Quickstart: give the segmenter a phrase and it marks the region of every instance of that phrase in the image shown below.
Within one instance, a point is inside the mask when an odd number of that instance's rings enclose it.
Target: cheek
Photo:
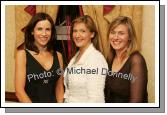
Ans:
[[[123,38],[125,43],[128,43],[129,41],[128,42],[129,38],[128,36],[124,36]]]
[[[112,41],[112,36],[110,34],[109,39],[110,44]]]
[[[91,34],[83,36],[89,40],[87,41],[91,41],[92,40],[94,36]]]
[[[80,37],[87,38],[91,36],[85,33],[83,33],[79,35],[82,36]]]
[[[74,39],[76,35],[76,33],[73,33],[72,36]]]
[[[46,31],[46,35],[51,36],[52,32],[50,31]]]
[[[33,36],[35,37],[33,38],[37,38],[39,35],[39,34],[34,32]]]
[[[129,43],[130,42],[126,39],[127,40],[123,40],[122,44],[123,46],[127,46]]]
[[[39,37],[41,34],[42,33],[38,31],[34,31],[33,35],[35,36],[33,37]]]
[[[113,37],[113,35],[109,34],[109,39],[110,41]]]

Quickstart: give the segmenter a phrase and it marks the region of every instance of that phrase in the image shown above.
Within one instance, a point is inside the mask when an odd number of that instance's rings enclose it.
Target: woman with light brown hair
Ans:
[[[66,69],[64,75],[65,93],[64,97],[66,103],[103,103],[105,102],[104,97],[104,91],[105,81],[106,75],[102,75],[101,72],[102,68],[104,68],[108,69],[108,66],[106,61],[104,57],[94,46],[92,42],[93,39],[96,39],[97,34],[97,30],[92,18],[88,15],[84,15],[73,20],[71,27],[71,37],[73,40],[75,44],[79,49],[79,50],[71,60]]]
[[[144,58],[140,52],[139,51],[137,45],[137,39],[135,29],[132,21],[129,17],[123,16],[119,16],[112,21],[109,28],[108,35],[110,46],[110,51],[107,59],[109,67],[109,70],[112,71],[112,74],[108,75],[106,79],[104,93],[105,91],[105,102],[108,103],[123,103],[140,102],[142,103],[147,102],[147,66]]]

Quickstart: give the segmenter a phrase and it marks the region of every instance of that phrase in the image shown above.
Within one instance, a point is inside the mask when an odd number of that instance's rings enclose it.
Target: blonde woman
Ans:
[[[137,47],[137,43],[136,33],[132,21],[129,17],[123,16],[119,16],[111,22],[109,29],[108,36],[110,44],[110,50],[108,58],[109,70],[112,71],[112,74],[108,74],[105,84],[105,99],[106,103],[130,103],[134,102],[134,103],[138,102],[142,103],[147,102],[147,68],[145,60],[141,53],[138,51]]]

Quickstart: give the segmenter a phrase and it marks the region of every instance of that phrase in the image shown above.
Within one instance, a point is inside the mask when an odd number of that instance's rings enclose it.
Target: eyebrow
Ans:
[[[125,31],[117,31],[111,30],[111,32],[127,32]]]

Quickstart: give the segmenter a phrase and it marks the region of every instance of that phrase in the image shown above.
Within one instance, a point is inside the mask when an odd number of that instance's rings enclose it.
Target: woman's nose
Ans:
[[[79,37],[80,36],[79,32],[76,32],[76,37]]]
[[[118,33],[114,33],[113,35],[113,39],[118,39]]]
[[[44,36],[46,35],[46,31],[44,29],[42,32],[43,37]]]

